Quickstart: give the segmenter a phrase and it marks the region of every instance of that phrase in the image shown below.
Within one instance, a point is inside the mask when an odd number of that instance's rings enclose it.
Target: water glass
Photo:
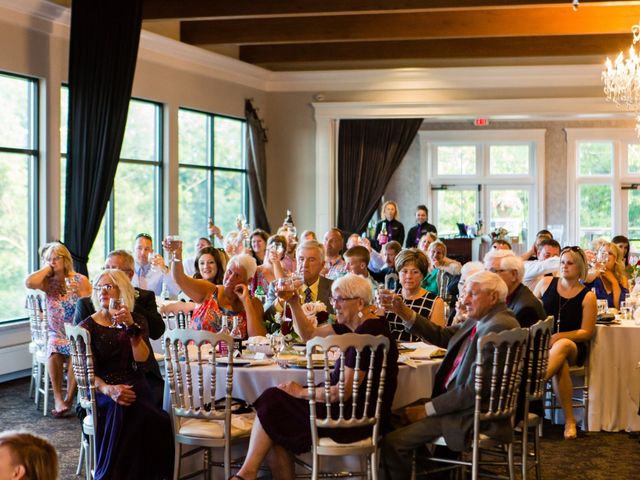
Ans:
[[[109,305],[108,309],[111,316],[112,326],[111,324],[110,328],[123,328],[124,326],[115,321],[114,316],[123,308],[124,302],[122,298],[109,298]]]
[[[608,303],[606,299],[597,299],[597,315],[601,315],[606,314],[608,307]]]

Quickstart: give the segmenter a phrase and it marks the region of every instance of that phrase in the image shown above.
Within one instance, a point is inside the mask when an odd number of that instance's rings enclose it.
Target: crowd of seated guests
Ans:
[[[346,239],[335,227],[325,233],[321,244],[313,231],[304,231],[299,241],[293,228],[285,224],[272,236],[263,230],[222,232],[210,221],[209,236],[197,239],[194,256],[183,258],[182,242],[166,239],[161,245],[172,261],[165,265],[163,256],[154,252],[152,236],[142,233],[134,238],[133,255],[121,250],[109,253],[103,273],[95,280],[93,302],[88,299],[92,287],[87,278],[73,271],[70,254],[61,243],[49,244],[42,254],[43,268],[26,277],[26,286],[45,291],[50,325],[49,348],[56,417],[67,413],[73,400],[73,377],[69,377],[67,397],[62,395],[62,366],[69,354],[63,325],[74,320],[92,332],[101,403],[110,428],[98,433],[99,451],[97,478],[106,478],[132,468],[113,432],[134,444],[137,438],[131,431],[153,421],[158,432],[158,451],[171,458],[166,418],[159,409],[162,401],[162,379],[148,339],[158,339],[165,329],[154,298],[162,293],[179,293],[188,301],[161,307],[165,309],[193,310],[188,328],[219,331],[221,315],[238,317],[243,338],[266,335],[265,320],[277,315],[292,318],[302,339],[351,332],[381,334],[399,341],[417,341],[423,339],[459,352],[463,366],[452,370],[453,358],[446,358],[436,380],[433,399],[408,417],[415,421],[392,435],[383,448],[383,463],[387,478],[405,478],[407,453],[417,443],[428,440],[451,422],[464,431],[469,427],[467,413],[469,398],[456,398],[455,390],[464,391],[473,375],[468,364],[475,354],[470,337],[519,325],[526,328],[549,315],[555,317],[547,378],[552,380],[565,416],[565,438],[572,439],[577,435],[571,404],[570,366],[584,364],[596,322],[596,299],[607,299],[610,307],[618,308],[629,290],[627,271],[629,240],[621,236],[594,246],[595,252],[586,252],[578,247],[562,248],[546,229],[538,233],[531,249],[521,256],[515,254],[506,240],[495,239],[483,262],[460,263],[448,257],[446,244],[437,237],[437,228],[428,222],[428,210],[422,204],[416,208],[416,224],[408,230],[406,240],[395,202],[386,202],[372,239],[354,233]],[[292,455],[309,449],[307,387],[288,383],[266,391],[255,404],[258,413],[247,458],[237,478],[250,480],[264,459],[281,472],[292,472]],[[307,321],[301,304],[321,301],[338,323],[314,325]],[[397,351],[394,342],[387,369],[385,428],[395,385]],[[285,303],[278,295],[279,279],[293,277],[299,293]],[[118,312],[109,311],[109,298],[125,298],[124,304]],[[120,415],[136,404],[135,422],[130,415]],[[353,441],[342,432],[336,432],[336,441]],[[351,357],[347,356],[347,373],[353,376]],[[156,462],[160,470],[170,470],[169,463]],[[465,440],[456,436],[451,443],[461,447]],[[122,331],[108,328],[119,323],[128,327]],[[389,277],[399,280],[389,291]],[[213,247],[215,240],[222,241],[223,248]],[[259,290],[265,294],[264,304],[258,297]],[[281,423],[282,414],[293,420]],[[457,399],[449,405],[446,398]]]

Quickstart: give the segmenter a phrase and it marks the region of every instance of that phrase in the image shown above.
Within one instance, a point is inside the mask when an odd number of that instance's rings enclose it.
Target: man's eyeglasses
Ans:
[[[337,304],[342,304],[346,301],[355,300],[359,298],[357,297],[331,297],[330,300],[331,305],[334,306]]]
[[[115,286],[111,284],[106,284],[102,285],[95,285],[92,289],[96,292],[100,292],[103,290],[107,290],[105,291],[109,292],[116,287]]]

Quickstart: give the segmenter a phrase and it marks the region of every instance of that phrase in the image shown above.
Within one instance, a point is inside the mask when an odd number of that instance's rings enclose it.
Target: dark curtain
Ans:
[[[251,100],[245,100],[245,115],[247,123],[246,134],[246,143],[247,153],[249,189],[250,193],[251,217],[256,228],[260,228],[270,233],[270,228],[266,213],[266,160],[265,145],[267,141],[266,131],[263,127],[256,110],[253,106]]]
[[[69,122],[65,227],[64,238],[73,258],[76,271],[87,275],[88,255],[95,239],[112,189],[125,129],[129,103],[136,64],[142,17],[142,0],[113,0],[97,2],[93,0],[72,0],[69,69]]]
[[[377,208],[391,177],[401,162],[414,139],[423,119],[377,119],[375,120],[341,120],[339,128],[338,149],[338,228],[347,233],[361,233],[365,228],[369,219]]]

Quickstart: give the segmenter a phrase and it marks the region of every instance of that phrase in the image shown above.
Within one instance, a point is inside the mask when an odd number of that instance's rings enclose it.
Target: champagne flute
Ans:
[[[112,326],[111,324],[110,328],[123,328],[123,325],[115,321],[115,316],[122,308],[124,304],[124,300],[121,298],[109,298],[109,307],[108,309],[111,316]]]

